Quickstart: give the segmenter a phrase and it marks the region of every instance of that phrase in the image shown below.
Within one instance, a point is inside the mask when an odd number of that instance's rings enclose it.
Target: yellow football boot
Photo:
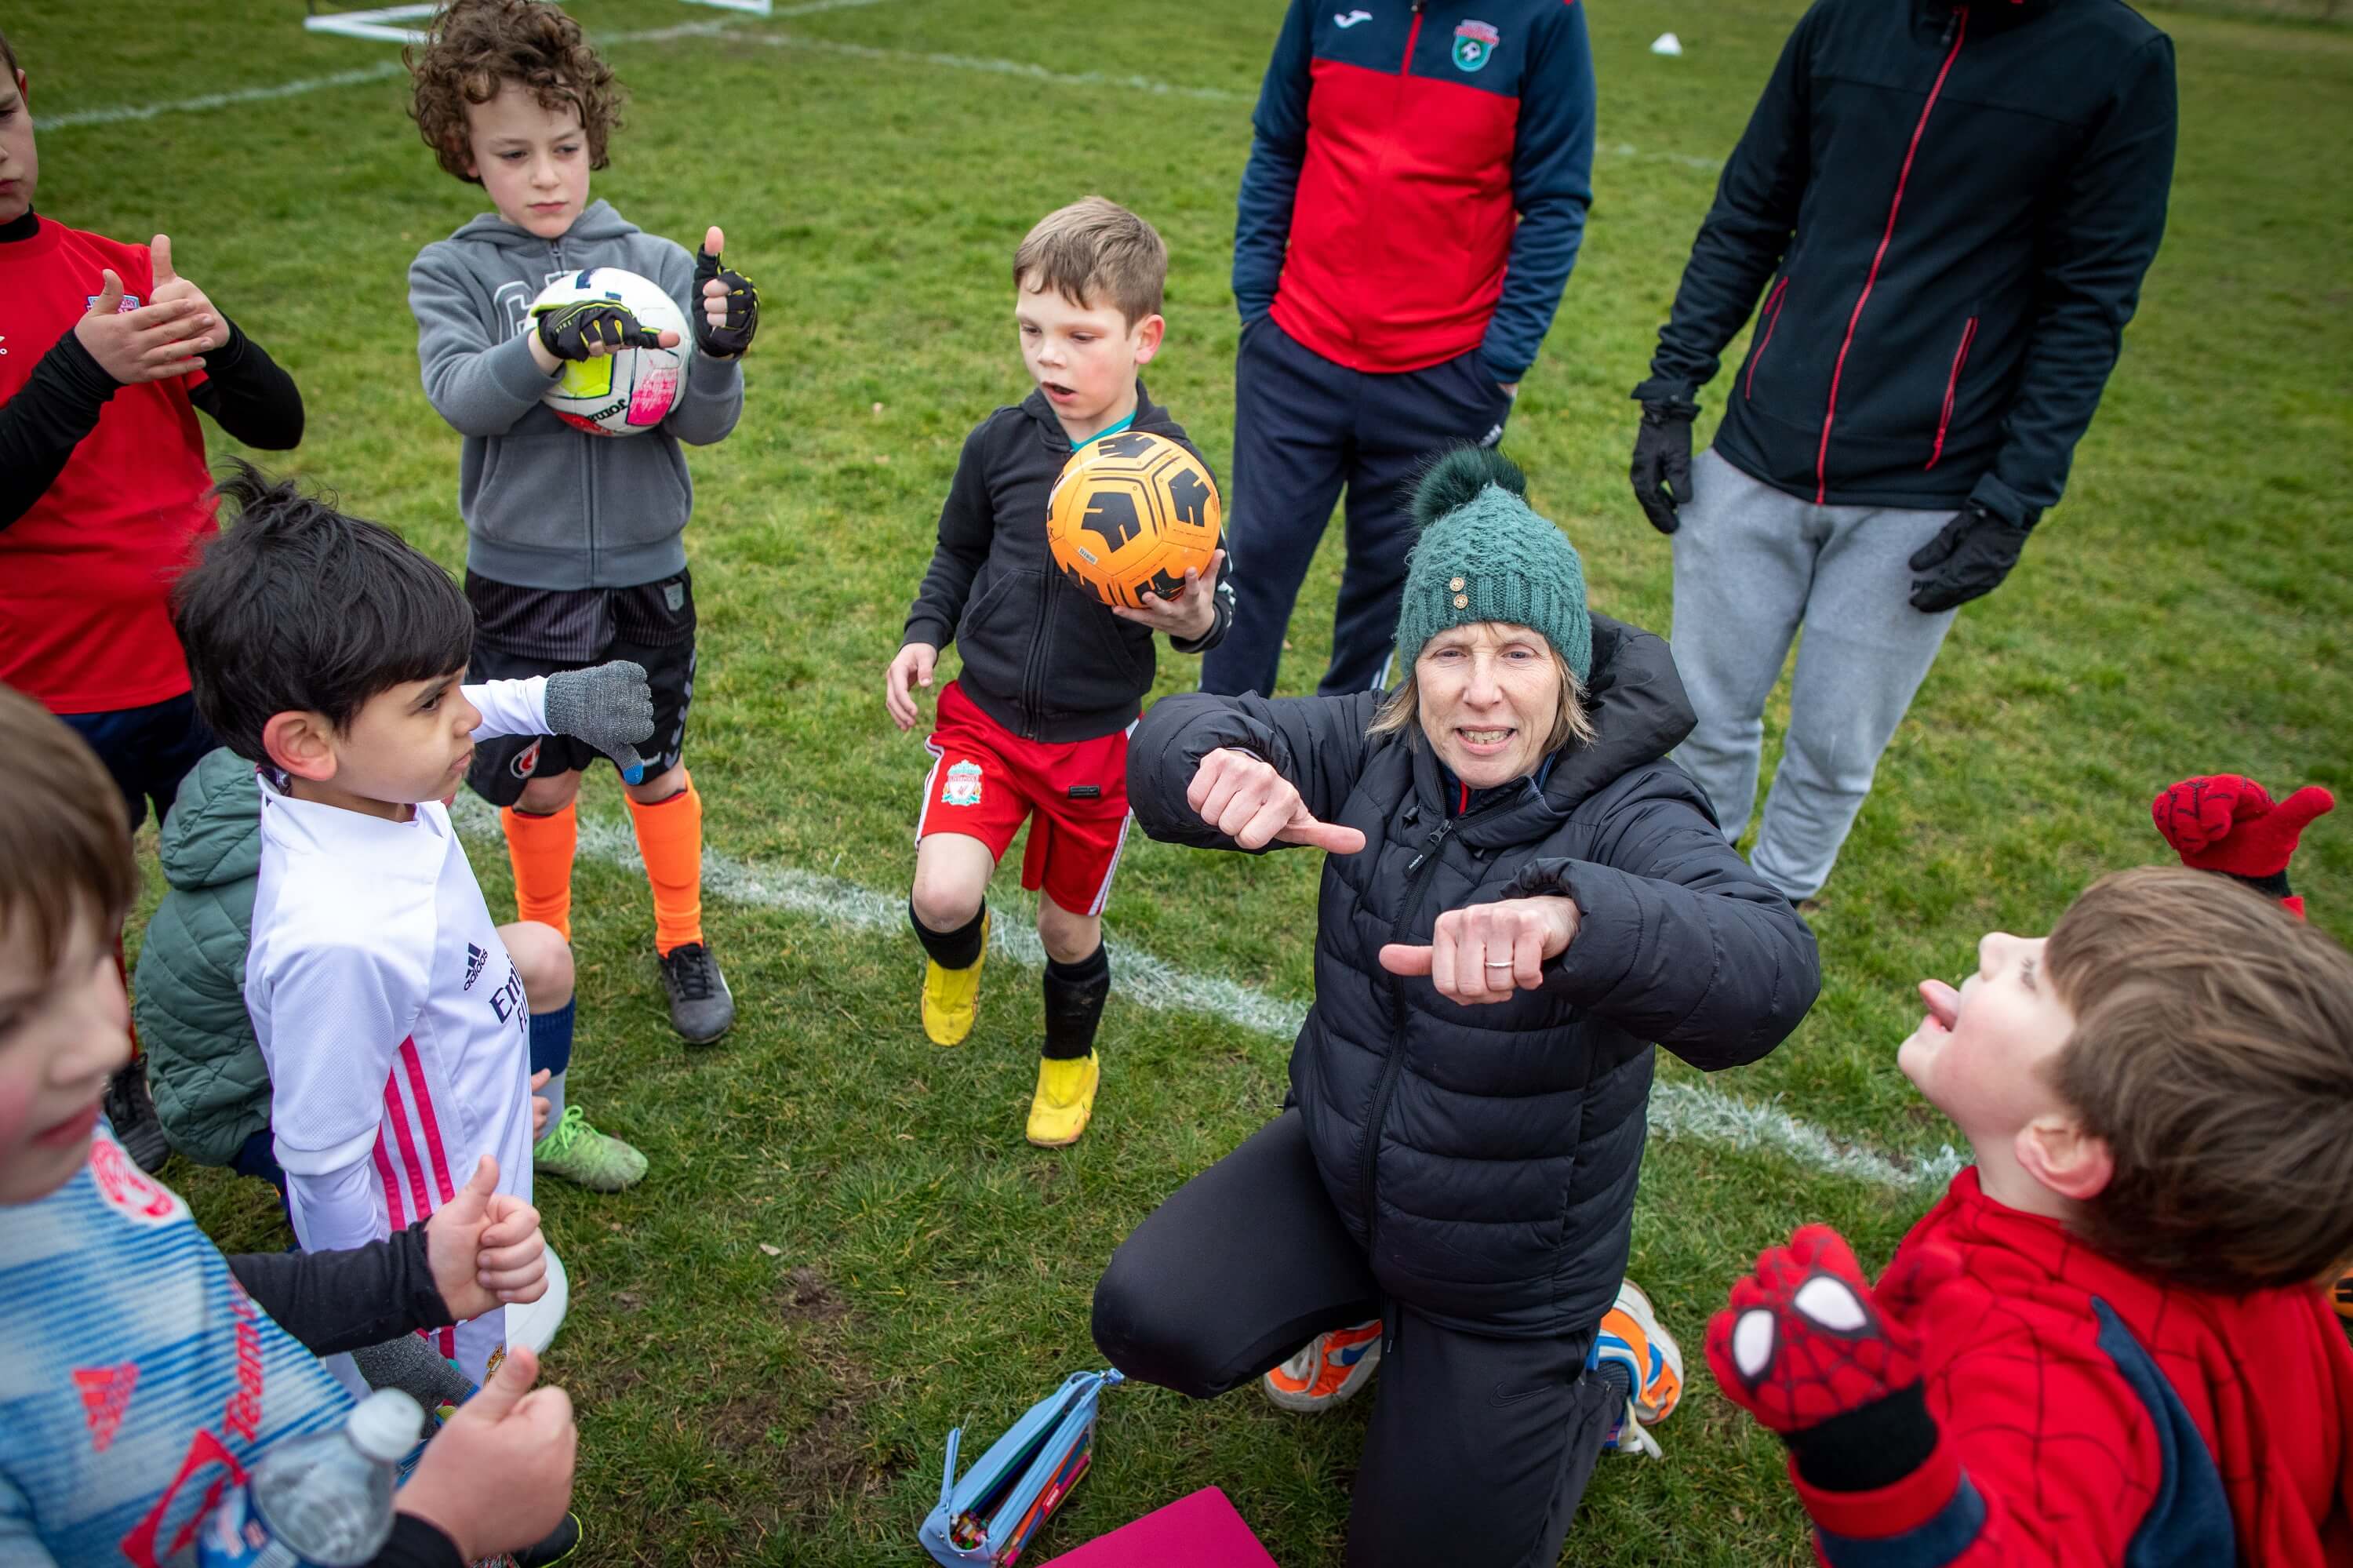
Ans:
[[[1037,1087],[1028,1119],[1027,1138],[1035,1146],[1052,1148],[1074,1144],[1088,1124],[1100,1076],[1098,1058],[1092,1051],[1083,1057],[1064,1059],[1040,1057]]]
[[[921,1006],[922,1021],[928,1038],[938,1046],[952,1046],[961,1044],[969,1034],[976,1020],[981,972],[986,959],[991,916],[984,914],[979,957],[966,969],[947,969],[927,958]]]

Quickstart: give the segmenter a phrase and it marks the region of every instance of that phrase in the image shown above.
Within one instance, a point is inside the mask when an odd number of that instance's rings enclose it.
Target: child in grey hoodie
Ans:
[[[445,172],[483,186],[496,208],[421,250],[409,271],[425,392],[464,438],[459,497],[470,536],[465,590],[479,620],[470,678],[527,677],[628,658],[648,670],[656,703],[655,759],[624,789],[655,902],[657,955],[675,1028],[692,1044],[715,1041],[733,1020],[733,1001],[706,944],[701,922],[702,803],[681,759],[694,666],[695,616],[682,537],[693,493],[680,443],[712,444],[734,429],[743,405],[740,361],[757,326],[757,291],[721,262],[722,230],[711,227],[699,255],[637,228],[587,190],[617,122],[621,89],[570,17],[543,0],[452,0],[412,58],[414,119]],[[617,302],[533,312],[533,301],[556,277],[595,267],[620,268],[654,281],[676,302],[694,334],[682,399],[659,427],[629,439],[609,440],[570,426],[541,400],[566,364],[634,346],[675,346],[676,334],[650,332]],[[568,935],[580,771],[596,758],[561,736],[523,736],[481,744],[468,778],[471,789],[501,810],[522,919],[542,921]],[[536,1155],[541,1169],[602,1185],[643,1171],[643,1158],[562,1107],[565,1061],[533,1058],[533,1069],[551,1068],[555,1115]]]

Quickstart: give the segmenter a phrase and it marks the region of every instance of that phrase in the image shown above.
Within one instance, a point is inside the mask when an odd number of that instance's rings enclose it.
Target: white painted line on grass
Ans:
[[[82,126],[149,121],[171,113],[201,112],[251,103],[275,101],[404,75],[406,68],[396,61],[380,61],[374,65],[330,74],[148,104],[114,106],[37,116],[37,128],[45,133]],[[591,35],[591,40],[601,47],[618,44],[656,43],[717,35],[744,25],[733,18],[723,18],[642,30]],[[798,4],[776,7],[773,16],[788,17],[888,4],[891,0],[803,0]]]
[[[1906,1165],[1869,1150],[1841,1142],[1775,1105],[1746,1101],[1704,1085],[1662,1079],[1653,1087],[1649,1114],[1651,1132],[1664,1138],[1691,1137],[1739,1150],[1764,1150],[1820,1171],[1898,1191],[1942,1187],[1966,1161],[1949,1147],[1925,1161]],[[705,891],[731,902],[782,909],[860,932],[888,937],[907,934],[906,901],[848,881],[797,869],[754,867],[706,849],[703,863]],[[1153,1011],[1194,1012],[1286,1041],[1295,1036],[1308,1009],[1235,982],[1188,972],[1146,952],[1111,942],[1115,991],[1124,999]],[[628,827],[582,812],[578,821],[580,853],[607,864],[642,874],[643,863]],[[1001,918],[991,923],[993,950],[1027,969],[1042,969],[1046,959],[1037,933],[1022,921]],[[503,839],[494,810],[470,793],[460,793],[452,812],[464,835],[503,853]]]
[[[405,73],[405,68],[396,62],[388,61],[324,76],[151,104],[102,108],[37,116],[35,126],[44,134],[73,127],[151,120],[170,112],[199,112],[248,103],[287,98],[334,88],[377,80]]]

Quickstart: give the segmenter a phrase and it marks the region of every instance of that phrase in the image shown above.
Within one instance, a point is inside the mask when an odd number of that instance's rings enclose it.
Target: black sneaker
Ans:
[[[102,1107],[115,1137],[142,1170],[151,1174],[160,1171],[170,1153],[144,1075],[142,1062],[135,1060],[114,1075],[104,1094]]]
[[[517,1568],[553,1568],[571,1557],[580,1545],[582,1539],[582,1529],[576,1515],[568,1510],[554,1531],[538,1543],[513,1552],[511,1557]]]
[[[719,1039],[734,1022],[735,1011],[731,993],[714,959],[703,943],[686,943],[658,958],[674,1030],[690,1044],[708,1044]]]

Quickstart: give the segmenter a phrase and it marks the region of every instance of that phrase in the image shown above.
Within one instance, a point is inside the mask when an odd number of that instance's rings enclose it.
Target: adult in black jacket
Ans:
[[[1208,1398],[1269,1372],[1318,1336],[1378,1315],[1386,1326],[1383,1385],[1356,1486],[1350,1563],[1551,1564],[1615,1410],[1587,1357],[1625,1268],[1656,1041],[1707,1070],[1746,1064],[1768,1053],[1804,1015],[1819,987],[1818,955],[1804,922],[1732,852],[1690,780],[1664,758],[1691,723],[1671,656],[1659,638],[1588,614],[1576,552],[1519,498],[1517,471],[1490,452],[1460,452],[1435,470],[1416,504],[1426,519],[1398,630],[1411,675],[1396,692],[1283,700],[1184,694],[1156,704],[1134,737],[1131,806],[1153,838],[1229,850],[1298,842],[1325,847],[1313,1006],[1292,1054],[1290,1105],[1274,1121],[1178,1192],[1123,1244],[1097,1287],[1096,1341],[1127,1374]]]
[[[1868,791],[1876,762],[1934,659],[1956,609],[2001,582],[2042,513],[2060,500],[2073,449],[2092,418],[2162,233],[2176,138],[2171,41],[2119,0],[1820,0],[1799,24],[1725,169],[1644,383],[1632,482],[1647,516],[1675,541],[1674,646],[1698,718],[1679,755],[1736,840],[1756,797],[1763,705],[1801,624],[1788,740],[1752,857],[1758,872],[1793,899],[1819,891]],[[1756,327],[1709,452],[1692,461],[1689,436],[1698,392],[1752,313]]]

